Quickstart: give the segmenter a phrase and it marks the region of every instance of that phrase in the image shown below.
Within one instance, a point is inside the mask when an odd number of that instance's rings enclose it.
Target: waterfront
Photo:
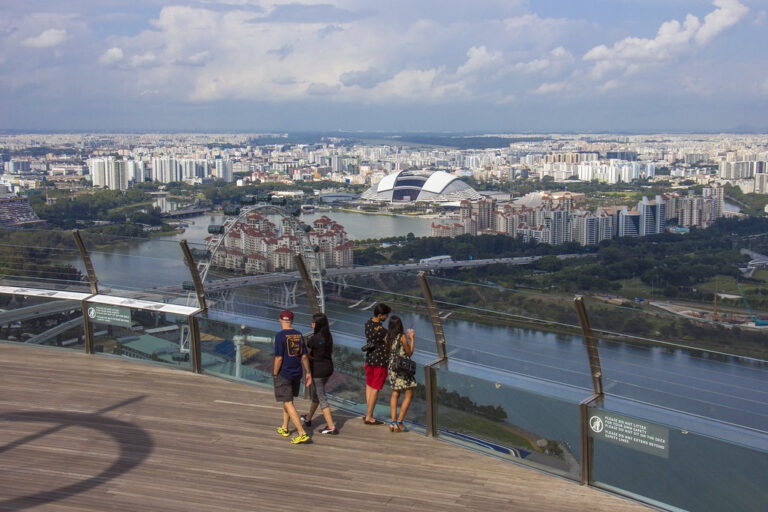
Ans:
[[[190,279],[189,272],[183,264],[179,241],[185,238],[190,246],[204,249],[204,238],[210,235],[207,230],[209,225],[223,223],[224,215],[211,213],[180,220],[185,227],[183,233],[153,237],[145,240],[135,239],[128,239],[107,247],[92,250],[91,255],[93,263],[101,282],[107,285],[130,289],[135,288],[141,289],[159,286],[173,286]],[[326,215],[343,225],[350,239],[358,240],[370,238],[369,233],[375,233],[375,237],[405,236],[411,231],[416,236],[428,236],[431,220],[406,216],[367,215],[359,213],[333,211],[304,214],[300,218],[307,223]],[[80,261],[75,258],[68,262],[80,267]],[[269,218],[279,224],[279,216],[275,215]]]

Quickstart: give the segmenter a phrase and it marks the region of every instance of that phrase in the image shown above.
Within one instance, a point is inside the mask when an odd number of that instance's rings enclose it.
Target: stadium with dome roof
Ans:
[[[364,192],[360,200],[369,201],[394,202],[420,202],[439,203],[456,202],[464,200],[477,200],[482,197],[478,192],[455,176],[443,171],[423,171],[410,170],[396,172],[386,176],[375,185]]]

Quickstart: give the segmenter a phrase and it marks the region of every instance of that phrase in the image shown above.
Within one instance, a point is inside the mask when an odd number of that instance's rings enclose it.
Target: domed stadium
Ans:
[[[361,199],[369,201],[400,202],[455,202],[463,200],[479,200],[482,196],[468,185],[455,176],[443,171],[398,171],[385,177],[375,185],[362,194]]]

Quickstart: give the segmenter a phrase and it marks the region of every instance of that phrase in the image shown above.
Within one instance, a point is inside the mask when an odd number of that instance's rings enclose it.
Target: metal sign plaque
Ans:
[[[131,309],[125,307],[101,304],[89,303],[87,310],[88,318],[94,323],[98,323],[130,328],[132,324],[131,315]]]
[[[588,421],[588,432],[591,437],[600,439],[629,448],[668,459],[668,447],[669,430],[664,427],[617,414],[597,409],[589,408]]]

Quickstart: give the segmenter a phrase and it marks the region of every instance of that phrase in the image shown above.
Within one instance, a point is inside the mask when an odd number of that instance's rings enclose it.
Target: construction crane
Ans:
[[[762,320],[758,319],[756,315],[753,312],[739,283],[737,281],[737,286],[738,288],[745,306],[755,325],[756,326],[768,326],[768,320]]]

